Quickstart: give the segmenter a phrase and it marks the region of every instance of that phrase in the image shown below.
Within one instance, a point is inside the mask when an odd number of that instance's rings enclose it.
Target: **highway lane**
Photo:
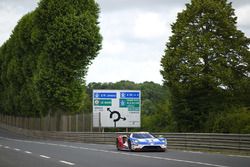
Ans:
[[[92,144],[57,141],[50,141],[38,140],[15,135],[0,129],[0,167],[27,167],[32,166],[41,167],[45,166],[48,167],[66,166],[87,167],[113,167],[117,166],[122,167],[132,166],[145,167],[164,167],[168,166],[173,167],[179,167],[183,166],[192,167],[241,167],[248,167],[250,163],[250,156],[242,157],[210,153],[192,152],[169,150],[166,152],[135,152],[117,151],[114,145],[106,145]]]
[[[32,155],[27,155],[23,152],[20,152],[18,153],[14,151],[13,150],[0,148],[0,167],[32,167],[45,167],[49,166],[60,167],[63,165],[61,163],[56,161],[50,160],[46,160],[46,161],[41,158]]]

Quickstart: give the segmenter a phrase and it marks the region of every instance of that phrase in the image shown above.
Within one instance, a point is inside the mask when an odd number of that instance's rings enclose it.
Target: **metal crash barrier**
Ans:
[[[160,135],[167,138],[168,144],[168,149],[196,150],[197,151],[207,151],[226,152],[240,154],[245,154],[250,155],[250,134],[228,134],[206,133],[152,133],[155,135]],[[44,131],[24,129],[12,126],[6,124],[0,123],[0,128],[5,129],[13,133],[30,137],[42,139],[57,140],[71,141],[87,143],[108,144],[115,144],[115,139],[118,134],[127,134],[123,133],[105,132],[104,133],[98,132],[75,132],[53,131]]]

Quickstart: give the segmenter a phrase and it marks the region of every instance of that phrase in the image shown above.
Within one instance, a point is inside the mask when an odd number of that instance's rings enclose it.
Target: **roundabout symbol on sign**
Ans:
[[[121,114],[117,111],[111,111],[111,109],[110,108],[106,108],[108,109],[106,110],[110,112],[110,119],[112,119],[114,114],[115,116],[116,114],[116,118],[114,120],[113,118],[114,126],[115,128],[116,126],[116,122],[118,122],[121,118],[124,122],[126,119],[126,117],[121,117]]]

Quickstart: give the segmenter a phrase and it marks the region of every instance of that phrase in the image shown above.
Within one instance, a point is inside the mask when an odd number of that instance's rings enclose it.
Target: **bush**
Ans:
[[[215,118],[213,126],[213,132],[220,133],[250,133],[250,110],[247,108],[239,108],[237,109],[232,109],[227,112],[225,112],[222,114],[220,114]]]

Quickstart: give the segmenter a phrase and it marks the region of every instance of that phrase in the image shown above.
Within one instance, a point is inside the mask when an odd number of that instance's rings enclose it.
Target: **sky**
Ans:
[[[103,37],[102,49],[97,57],[92,62],[89,68],[86,78],[86,83],[95,82],[117,82],[123,80],[127,80],[139,83],[147,81],[152,81],[156,83],[162,84],[163,79],[160,73],[161,68],[160,61],[164,53],[165,45],[168,41],[171,34],[171,24],[175,22],[177,17],[177,13],[185,9],[185,4],[190,2],[190,0],[96,0],[100,7],[101,11],[99,20],[100,22],[101,33]],[[0,45],[2,45],[9,37],[17,23],[22,16],[36,8],[39,0],[0,0]],[[231,1],[237,17],[237,25],[238,29],[245,33],[246,37],[250,37],[250,19],[247,17],[250,12],[250,0],[228,0]]]

